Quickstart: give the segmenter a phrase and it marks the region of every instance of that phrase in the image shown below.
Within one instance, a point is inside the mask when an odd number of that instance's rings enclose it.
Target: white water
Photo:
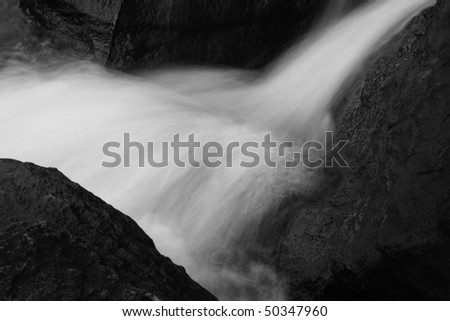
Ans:
[[[191,276],[223,299],[283,299],[283,283],[269,265],[253,257],[264,256],[265,248],[257,248],[258,227],[265,215],[269,215],[287,194],[311,195],[316,191],[322,180],[321,172],[300,168],[292,169],[259,167],[254,169],[233,168],[195,169],[170,167],[165,169],[135,168],[106,169],[100,166],[103,160],[102,145],[109,141],[123,142],[123,133],[130,133],[133,140],[141,143],[168,141],[178,132],[185,136],[193,132],[203,142],[215,140],[220,142],[260,140],[269,130],[277,140],[288,139],[300,143],[312,138],[318,138],[333,125],[327,110],[349,77],[358,71],[368,56],[402,27],[407,20],[426,7],[434,4],[436,0],[379,0],[374,1],[315,33],[268,70],[257,81],[245,82],[245,74],[238,71],[190,70],[163,73],[142,77],[111,74],[99,67],[83,64],[65,66],[53,71],[37,71],[29,67],[12,66],[0,72],[0,157],[17,159],[58,168],[70,178],[133,218],[148,232],[161,252],[186,267]]]

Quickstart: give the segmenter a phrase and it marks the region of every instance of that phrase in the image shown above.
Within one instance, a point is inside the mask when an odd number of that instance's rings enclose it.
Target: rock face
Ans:
[[[54,32],[56,36],[67,41],[61,41],[63,49],[74,47],[79,52],[92,53],[94,57],[103,62],[107,60],[108,65],[115,68],[130,70],[158,67],[169,64],[214,64],[243,67],[258,67],[268,62],[306,30],[325,0],[270,0],[266,1],[252,0],[193,0],[187,1],[159,0],[20,0],[21,9],[38,25]]]
[[[68,38],[68,45],[83,49],[87,52],[92,53],[98,60],[105,61],[108,55],[116,19],[123,0],[50,0],[20,0],[20,6],[25,13],[41,26],[49,30],[56,31],[60,37],[62,34]]]
[[[340,116],[340,138],[350,141],[344,155],[351,167],[344,172],[344,179],[334,196],[321,204],[309,205],[291,213],[295,218],[282,245],[278,263],[280,269],[290,281],[290,295],[292,299],[332,299],[373,300],[450,299],[450,53],[450,2],[443,0],[411,23],[372,63],[366,74],[346,103],[346,112]]]
[[[0,300],[212,300],[216,298],[188,277],[184,269],[158,253],[152,240],[130,219],[65,177],[55,169],[47,169],[10,160],[0,160]]]
[[[20,0],[3,0],[0,5],[0,68],[7,66],[12,62],[13,64],[19,62],[29,62],[33,63],[40,62],[47,64],[55,63],[60,59],[75,59],[88,58],[92,59],[92,53],[86,45],[81,41],[57,31],[53,31],[36,23],[32,23],[19,7]],[[38,11],[38,7],[32,7]]]
[[[169,64],[214,64],[238,67],[257,67],[270,61],[280,50],[284,50],[288,44],[305,30],[316,15],[316,11],[324,1],[290,0],[270,0],[266,1],[252,0],[218,0],[214,1],[202,0],[182,1],[148,0],[132,0],[124,2],[117,22],[108,63],[122,69],[154,67]]]

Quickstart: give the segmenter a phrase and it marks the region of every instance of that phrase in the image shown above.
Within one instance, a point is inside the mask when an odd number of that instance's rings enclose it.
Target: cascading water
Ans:
[[[152,141],[157,146],[179,132],[184,141],[192,132],[200,142],[218,141],[224,146],[231,142],[261,141],[270,130],[275,141],[291,140],[298,146],[311,139],[318,139],[332,126],[328,109],[348,78],[358,71],[365,59],[408,20],[421,10],[434,4],[435,0],[379,0],[370,2],[315,32],[255,80],[246,80],[246,73],[237,71],[195,70],[175,71],[137,77],[110,73],[100,67],[82,63],[65,65],[51,70],[20,64],[9,64],[0,71],[0,157],[34,162],[38,165],[56,167],[69,177],[125,213],[130,214],[154,240],[160,251],[186,267],[191,276],[222,299],[283,299],[283,283],[267,262],[266,248],[257,239],[261,237],[259,229],[264,218],[273,213],[287,195],[293,194],[306,196],[316,193],[322,181],[321,171],[301,167],[293,168],[258,166],[254,168],[233,167],[229,168],[181,168],[174,165],[159,169],[150,167],[138,168],[136,156],[130,168],[107,168],[100,166],[105,159],[102,149],[106,142],[124,142],[123,133],[129,133],[132,140],[143,143]],[[235,152],[233,161],[236,165],[243,157]]]

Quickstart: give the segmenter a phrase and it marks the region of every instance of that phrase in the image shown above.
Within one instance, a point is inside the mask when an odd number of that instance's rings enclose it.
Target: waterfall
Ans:
[[[360,70],[367,57],[392,36],[411,18],[425,8],[435,4],[435,0],[378,0],[369,2],[327,25],[322,26],[257,77],[238,70],[191,69],[160,72],[144,76],[136,76],[113,73],[90,63],[72,63],[50,69],[32,65],[12,64],[0,70],[0,156],[57,168],[70,178],[136,220],[155,242],[159,250],[178,264],[184,265],[191,276],[222,299],[284,299],[283,281],[267,261],[268,249],[261,244],[270,242],[271,235],[261,235],[260,226],[269,214],[275,221],[277,209],[288,195],[308,197],[318,192],[325,178],[322,170],[300,166],[286,169],[283,157],[276,159],[280,166],[270,167],[263,165],[247,168],[239,166],[212,168],[206,166],[181,168],[172,164],[166,168],[139,167],[136,147],[132,154],[130,167],[107,168],[101,165],[108,159],[104,153],[104,145],[109,142],[124,143],[124,132],[134,142],[154,142],[156,147],[171,141],[176,133],[185,141],[192,132],[200,142],[218,142],[225,146],[231,142],[259,142],[270,132],[274,141],[295,141],[295,147],[288,151],[287,158],[303,143],[313,139],[321,140],[325,131],[333,128],[328,109],[348,79]],[[246,158],[234,150],[231,161],[236,164]],[[154,160],[161,160],[162,152],[159,148],[154,156]],[[265,155],[259,150],[256,154],[262,159]],[[189,158],[185,151],[180,157]]]

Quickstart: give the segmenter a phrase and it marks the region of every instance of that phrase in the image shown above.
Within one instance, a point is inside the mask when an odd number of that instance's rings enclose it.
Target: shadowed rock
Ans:
[[[173,64],[215,64],[250,68],[262,66],[270,61],[307,30],[325,1],[321,0],[271,0],[267,1],[245,0],[219,0],[211,1],[201,0],[179,1],[153,0],[88,0],[20,0],[20,5],[24,13],[37,25],[55,33],[50,37],[44,37],[45,40],[58,38],[56,46],[67,51],[71,46],[79,54],[91,54],[99,61],[108,63],[110,67],[131,70],[139,70]]]
[[[363,79],[346,102],[346,111],[343,115],[337,111],[341,123],[339,137],[350,141],[345,151],[345,157],[350,166],[344,173],[345,178],[333,197],[324,203],[303,208],[291,213],[295,218],[283,243],[278,266],[291,282],[290,296],[294,299],[409,300],[431,299],[450,300],[450,111],[450,2],[440,0],[438,5],[418,17],[391,43],[374,60]]]
[[[158,253],[153,242],[139,227],[136,223],[65,177],[58,170],[41,168],[29,163],[25,164],[11,160],[0,160],[0,300],[215,300],[214,296],[190,279],[183,268],[174,264],[167,258]]]
[[[215,1],[201,0],[188,1],[142,0],[130,0],[123,3],[116,26],[110,54],[108,61],[109,65],[124,69],[131,69],[153,67],[170,64],[210,64],[249,68],[264,65],[285,49],[293,40],[306,31],[309,25],[316,16],[319,8],[324,1],[292,0],[271,0],[267,1],[245,0],[219,0]]]
[[[109,53],[110,45],[115,24],[122,0],[92,0],[88,1],[84,0],[20,0],[20,6],[24,12],[35,22],[39,25],[49,30],[56,32],[59,37],[63,36],[67,37],[65,45],[76,47],[78,51],[84,51],[92,54],[101,61],[105,61]]]

